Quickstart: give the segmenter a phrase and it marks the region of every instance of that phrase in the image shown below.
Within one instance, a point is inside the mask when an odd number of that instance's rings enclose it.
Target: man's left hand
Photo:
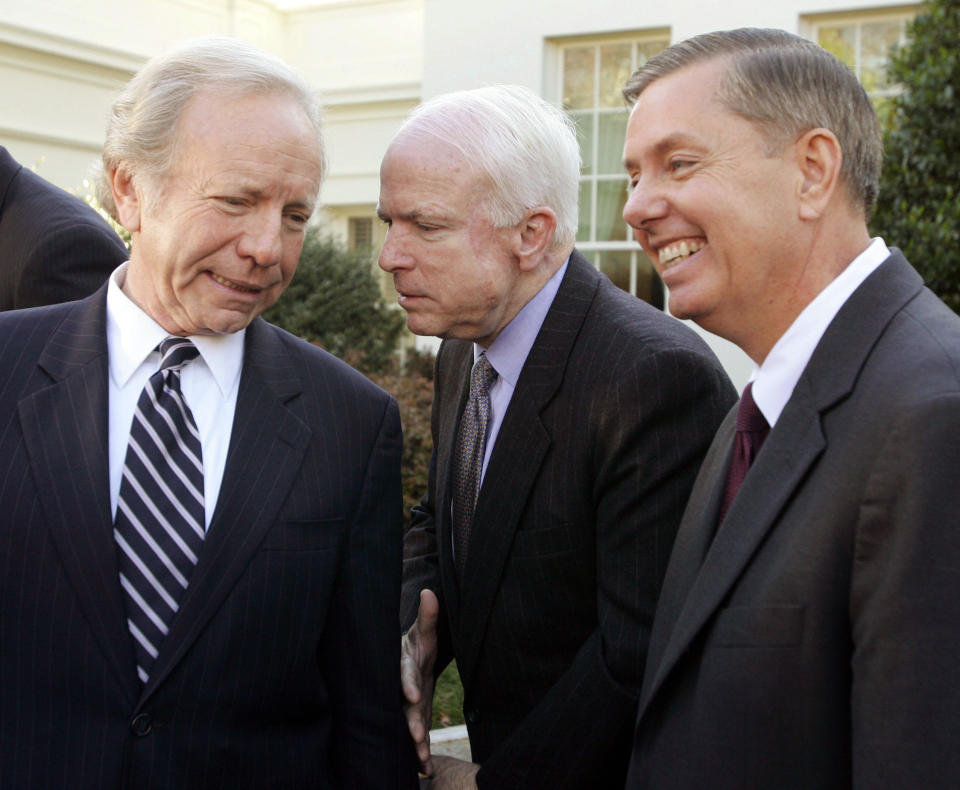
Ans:
[[[476,777],[481,765],[447,756],[434,754],[432,758],[433,771],[430,786],[431,790],[477,790]]]

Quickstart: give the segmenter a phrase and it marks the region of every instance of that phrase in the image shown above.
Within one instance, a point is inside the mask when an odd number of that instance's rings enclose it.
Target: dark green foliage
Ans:
[[[432,369],[432,356],[410,354],[402,372],[395,369],[382,373],[369,373],[369,378],[397,399],[403,428],[404,440],[402,463],[402,477],[405,521],[409,520],[410,508],[422,499],[428,484],[429,462],[432,450],[430,416],[433,394]]]
[[[292,282],[276,304],[264,313],[265,319],[304,339],[316,343],[338,357],[351,357],[350,362],[365,372],[384,371],[395,352],[398,337],[404,323],[403,312],[389,308],[382,297],[369,252],[350,252],[336,239],[313,230],[308,233],[298,267]]]
[[[464,693],[456,664],[452,661],[436,680],[432,712],[432,728],[447,727],[464,723],[463,710]]]
[[[909,28],[910,43],[892,55],[890,77],[903,86],[904,92],[892,100],[885,137],[885,159],[878,204],[870,229],[891,244],[901,248],[929,285],[954,311],[960,311],[960,143],[960,7],[958,0],[931,0]]]

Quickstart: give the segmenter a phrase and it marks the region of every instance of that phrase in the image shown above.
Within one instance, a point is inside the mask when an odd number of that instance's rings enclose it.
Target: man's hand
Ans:
[[[431,790],[477,790],[476,777],[481,765],[443,755],[435,755],[433,759],[433,773],[430,785]]]
[[[432,702],[435,682],[434,667],[437,651],[437,622],[439,614],[439,603],[435,594],[429,588],[420,592],[420,601],[416,623],[402,636],[401,649],[401,681],[404,698],[404,709],[410,733],[415,743],[421,772],[430,775],[433,771],[429,742],[429,733],[432,716]]]

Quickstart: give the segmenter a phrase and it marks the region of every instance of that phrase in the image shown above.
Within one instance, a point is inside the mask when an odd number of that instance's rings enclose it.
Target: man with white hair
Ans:
[[[416,771],[400,772],[406,737],[395,667],[399,659],[400,427],[396,402],[339,360],[257,318],[283,292],[295,270],[325,169],[318,108],[311,90],[280,61],[240,41],[204,39],[148,62],[116,100],[105,146],[101,201],[132,234],[131,256],[99,291],[80,302],[0,314],[0,785],[6,790],[77,790],[241,788],[395,788],[416,786]]]
[[[391,273],[412,332],[444,338],[436,362],[432,430],[434,445],[429,486],[405,538],[401,619],[405,628],[402,668],[410,729],[433,788],[603,788],[622,785],[629,755],[629,739],[654,605],[678,520],[710,437],[735,395],[716,358],[687,327],[612,285],[574,249],[580,155],[573,129],[564,114],[524,88],[491,87],[439,97],[417,109],[395,136],[382,163],[379,214],[389,227],[379,265]],[[463,683],[473,763],[430,755],[427,731],[435,676],[455,658]]]

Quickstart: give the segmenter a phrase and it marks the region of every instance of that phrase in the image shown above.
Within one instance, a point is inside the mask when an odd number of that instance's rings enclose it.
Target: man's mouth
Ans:
[[[707,245],[705,240],[684,240],[669,244],[658,251],[658,259],[662,267],[667,268],[687,258],[700,250]]]
[[[242,285],[227,279],[215,273],[211,273],[211,277],[218,283],[226,287],[239,291],[249,293],[257,293],[262,289]]]

